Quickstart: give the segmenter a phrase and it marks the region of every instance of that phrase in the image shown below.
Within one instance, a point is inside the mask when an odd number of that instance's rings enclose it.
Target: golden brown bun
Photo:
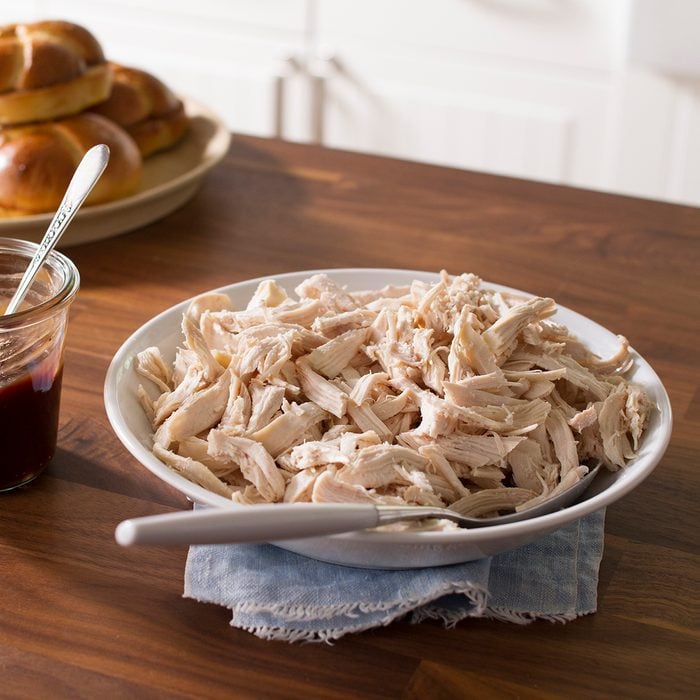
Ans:
[[[111,84],[111,75],[99,43],[86,29],[71,23],[60,21],[45,21],[27,24],[15,24],[0,26],[0,125],[10,125],[52,119],[76,113],[107,98]]]
[[[106,202],[129,195],[139,186],[142,170],[142,158],[132,138],[120,126],[97,114],[85,113],[57,121],[0,129],[0,205],[3,209],[31,214],[52,211],[58,208],[72,175],[81,159],[90,147],[103,142],[110,148],[109,165],[86,201],[90,204]]]
[[[92,108],[96,112],[111,119],[126,129],[134,139],[144,157],[173,146],[184,136],[188,125],[188,120],[182,103],[166,85],[154,76],[140,69],[126,67],[112,63],[113,82],[110,96],[106,101]]]

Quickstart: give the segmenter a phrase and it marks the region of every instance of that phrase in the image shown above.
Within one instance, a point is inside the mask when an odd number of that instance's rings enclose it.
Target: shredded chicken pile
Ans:
[[[226,294],[205,294],[193,300],[182,320],[184,342],[170,367],[155,346],[138,354],[136,370],[159,390],[157,397],[140,385],[139,398],[153,426],[153,452],[159,459],[195,483],[239,503],[284,502],[358,502],[446,506],[465,515],[481,516],[530,507],[576,483],[588,470],[585,462],[600,461],[614,471],[635,455],[651,406],[644,390],[620,376],[632,363],[625,338],[612,358],[600,360],[562,326],[547,320],[557,309],[552,298],[528,298],[482,289],[479,277],[469,274],[451,277],[444,271],[438,284],[415,281],[409,286],[350,293],[325,275],[315,275],[296,287],[296,300],[272,279],[262,282],[244,310],[235,310]]]

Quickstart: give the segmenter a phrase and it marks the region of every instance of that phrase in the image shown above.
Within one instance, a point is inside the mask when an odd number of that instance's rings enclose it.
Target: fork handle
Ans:
[[[237,508],[209,508],[143,517],[126,520],[120,523],[115,530],[115,540],[123,546],[138,544],[173,545],[237,543],[278,541],[361,530],[377,526],[379,522],[378,508],[371,504],[335,504],[271,504],[255,505]]]

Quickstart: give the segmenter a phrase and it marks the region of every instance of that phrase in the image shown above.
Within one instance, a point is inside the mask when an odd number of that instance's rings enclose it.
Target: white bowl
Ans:
[[[648,476],[662,457],[670,439],[672,420],[671,408],[667,393],[655,372],[643,358],[632,350],[635,365],[628,378],[644,386],[656,408],[653,412],[637,456],[622,471],[601,473],[579,503],[554,513],[519,522],[470,530],[463,529],[440,532],[385,532],[367,531],[274,543],[281,547],[320,560],[364,568],[415,568],[450,564],[472,560],[516,548],[581,517],[611,504],[632,490]],[[229,500],[206,490],[182,477],[155,457],[151,452],[152,432],[148,421],[137,399],[137,386],[143,381],[134,370],[134,359],[138,352],[152,345],[160,347],[166,360],[172,360],[177,346],[182,344],[180,326],[182,315],[189,303],[188,299],[163,312],[145,324],[126,340],[113,359],[106,377],[104,395],[107,414],[115,433],[135,458],[155,475],[198,503],[213,506],[234,506]],[[434,282],[439,276],[426,272],[391,269],[336,269],[296,272],[272,276],[290,291],[303,280],[315,273],[325,272],[350,290],[379,288],[387,284],[406,284],[417,278]],[[565,325],[595,352],[603,356],[611,355],[620,346],[617,336],[586,317],[560,306],[554,320]],[[263,277],[234,284],[215,290],[229,295],[237,308],[244,307]],[[519,291],[484,281],[484,287],[505,291]]]

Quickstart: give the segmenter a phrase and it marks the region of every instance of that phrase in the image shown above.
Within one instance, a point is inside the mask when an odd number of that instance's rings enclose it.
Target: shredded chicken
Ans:
[[[481,280],[471,273],[452,277],[443,271],[438,284],[415,281],[409,286],[349,292],[324,273],[312,276],[296,288],[297,300],[272,279],[261,283],[245,309],[234,309],[227,297],[217,293],[196,297],[182,319],[183,342],[170,366],[154,346],[137,355],[136,370],[150,384],[138,387],[138,398],[153,429],[154,453],[166,464],[202,486],[239,503],[282,502],[359,502],[446,506],[467,515],[484,516],[531,507],[573,485],[587,473],[587,461],[602,461],[611,471],[624,467],[639,447],[653,407],[644,390],[621,377],[633,362],[627,340],[621,337],[619,348],[610,359],[599,358],[563,326],[550,320],[557,307],[550,298],[525,298],[482,288]]]

